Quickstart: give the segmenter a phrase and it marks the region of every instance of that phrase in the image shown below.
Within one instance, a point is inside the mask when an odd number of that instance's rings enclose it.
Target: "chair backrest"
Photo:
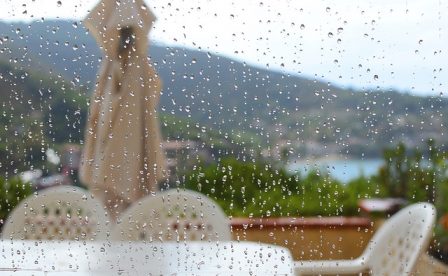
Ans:
[[[129,240],[136,241],[140,240],[151,241],[183,240],[192,241],[227,241],[231,239],[229,219],[224,213],[219,206],[206,196],[196,192],[185,190],[175,190],[173,189],[148,196],[132,205],[119,218],[111,234],[111,239],[123,241]]]
[[[103,206],[98,200],[94,199],[88,191],[74,186],[66,186],[64,185],[43,190],[26,198],[12,211],[3,228],[2,235],[3,239],[16,239],[59,240],[100,240],[106,238],[110,231],[107,213]]]
[[[436,216],[436,211],[433,205],[429,203],[418,203],[409,206],[401,210],[385,222],[376,233],[369,243],[361,258],[364,259],[371,271],[372,275],[410,275],[419,255],[426,249],[431,238]]]

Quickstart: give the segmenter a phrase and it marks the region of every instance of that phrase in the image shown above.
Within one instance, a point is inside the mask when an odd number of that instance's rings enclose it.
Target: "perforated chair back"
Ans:
[[[366,249],[360,258],[366,261],[371,271],[372,275],[410,275],[419,255],[426,249],[432,236],[432,231],[436,217],[436,211],[433,205],[428,203],[417,203],[409,206],[401,210],[385,222],[370,241]]]
[[[101,203],[97,200],[86,190],[72,186],[60,186],[39,191],[37,195],[33,195],[26,198],[12,211],[3,228],[2,235],[2,239],[17,239],[56,240],[100,240],[105,239],[110,233],[107,213]]]
[[[182,240],[193,241],[226,241],[231,240],[230,226],[229,220],[219,206],[206,196],[196,192],[185,190],[168,190],[157,194],[148,196],[139,202],[134,203],[117,221],[117,224],[112,231],[111,235],[111,239],[124,241],[128,240],[135,241],[143,240],[148,241],[163,241],[174,240],[178,241]]]

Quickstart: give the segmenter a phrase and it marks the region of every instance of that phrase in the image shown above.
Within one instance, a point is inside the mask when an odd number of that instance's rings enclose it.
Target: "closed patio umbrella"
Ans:
[[[155,19],[152,13],[142,0],[126,0],[116,1],[102,0],[88,15],[84,23],[103,50],[104,56],[95,90],[90,103],[90,109],[80,170],[80,178],[92,191],[95,196],[101,198],[114,216],[132,202],[158,188],[156,184],[164,178],[165,168],[165,158],[161,146],[161,135],[157,109],[161,88],[161,82],[148,60],[146,53],[148,45],[148,33]]]

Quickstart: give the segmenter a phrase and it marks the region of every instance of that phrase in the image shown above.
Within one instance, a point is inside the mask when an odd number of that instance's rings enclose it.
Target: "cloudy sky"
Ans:
[[[147,5],[152,8],[158,19],[150,38],[160,44],[181,45],[225,55],[261,66],[323,80],[339,85],[356,87],[362,89],[387,88],[391,87],[416,94],[448,95],[448,49],[448,1],[438,0],[379,0],[367,1],[341,0],[335,1],[303,0],[299,1],[277,0],[246,0],[242,1],[210,0],[184,1],[146,0]],[[28,20],[44,18],[62,18],[80,21],[97,2],[96,0],[0,0],[0,19],[5,20]]]

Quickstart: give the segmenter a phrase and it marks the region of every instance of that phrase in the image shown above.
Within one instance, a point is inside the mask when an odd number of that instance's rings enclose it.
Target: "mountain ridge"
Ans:
[[[164,83],[160,106],[162,112],[191,119],[225,134],[242,137],[246,141],[265,146],[283,144],[291,148],[291,155],[309,156],[307,145],[311,142],[321,145],[329,154],[378,155],[382,148],[402,140],[413,146],[421,144],[425,139],[433,138],[442,143],[448,142],[441,129],[448,123],[446,115],[447,99],[439,97],[420,97],[394,91],[375,91],[363,92],[331,85],[318,81],[256,67],[210,53],[175,47],[163,47],[151,45],[149,51],[150,58]],[[46,21],[42,23],[0,24],[1,43],[2,51],[13,64],[50,71],[61,79],[67,78],[76,90],[91,91],[102,55],[94,40],[79,23],[64,21]]]

